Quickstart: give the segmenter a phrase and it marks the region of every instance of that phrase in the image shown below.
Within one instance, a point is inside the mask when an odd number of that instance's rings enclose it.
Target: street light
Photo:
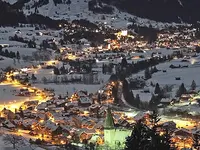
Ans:
[[[98,103],[102,103],[99,101],[101,101],[101,97],[102,97],[103,90],[99,89],[101,90],[98,90]]]
[[[103,90],[99,89],[101,90],[98,90],[98,93],[101,94],[103,93]]]

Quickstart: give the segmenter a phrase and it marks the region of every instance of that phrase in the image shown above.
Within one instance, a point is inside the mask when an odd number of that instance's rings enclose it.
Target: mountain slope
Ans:
[[[16,25],[19,23],[17,22],[26,23],[26,18],[23,13],[24,12],[21,12],[17,9],[13,9],[11,5],[7,3],[0,1],[0,25]]]
[[[133,15],[158,21],[165,22],[175,22],[179,23],[181,22],[194,23],[200,20],[200,15],[199,11],[200,1],[198,0],[1,0],[16,5],[20,10],[23,6],[23,9],[26,13],[29,9],[35,9],[36,6],[39,10],[39,13],[51,17],[55,17],[61,14],[61,17],[64,18],[70,17],[71,18],[76,17],[77,14],[85,13],[88,9],[88,4],[90,1],[90,4],[99,3],[94,7],[98,8],[107,4],[115,7],[119,10],[126,12]],[[54,9],[55,3],[57,4],[57,9]],[[58,14],[54,14],[57,10]],[[35,12],[32,10],[30,10],[30,12]],[[69,16],[72,14],[72,17]],[[90,16],[86,16],[86,18],[88,17]]]
[[[25,4],[23,8],[24,13],[27,15],[31,14],[36,12],[44,16],[47,16],[53,19],[64,19],[69,21],[82,19],[86,19],[92,22],[98,22],[106,24],[112,27],[112,26],[116,28],[126,28],[132,23],[133,19],[135,23],[140,26],[146,26],[148,27],[150,25],[156,28],[165,28],[169,26],[171,26],[178,25],[174,23],[172,24],[158,22],[147,19],[143,19],[139,17],[137,17],[128,13],[120,11],[115,7],[110,5],[106,5],[105,3],[101,3],[101,6],[99,3],[93,7],[99,8],[107,6],[111,7],[113,9],[113,13],[109,14],[95,13],[91,11],[89,11],[88,2],[90,2],[90,0],[74,0],[70,1],[70,4],[66,2],[66,1],[59,4],[55,4],[53,0],[48,0],[48,3],[36,8],[37,7],[33,7],[34,5],[34,1],[31,1]]]
[[[101,23],[117,28],[121,28],[125,29],[126,28],[133,23],[139,26],[144,26],[148,27],[151,26],[155,28],[165,28],[171,26],[176,26],[180,24],[172,23],[163,23],[156,21],[141,18],[134,15],[133,16],[134,12],[130,11],[126,5],[131,2],[137,0],[97,0],[42,0],[2,0],[12,4],[13,8],[23,11],[27,16],[35,13],[52,18],[52,19],[57,20],[66,19],[64,20],[70,21],[82,19],[86,19],[94,23]],[[141,13],[146,10],[141,9],[142,8],[147,9],[147,6],[143,5],[146,1],[147,1],[153,5],[150,7],[153,7],[155,2],[160,0],[139,0],[138,7],[141,5],[144,7],[140,7]],[[154,15],[152,11],[152,16],[145,16],[139,15],[145,18],[154,18],[155,14]],[[181,3],[182,1],[175,0],[180,7],[185,4]],[[161,3],[157,3],[158,6]],[[110,11],[112,13],[106,13]],[[133,8],[137,6],[134,5]]]
[[[172,22],[180,22],[182,21],[190,23],[195,23],[195,22],[200,20],[200,15],[199,11],[200,1],[198,0],[116,0],[100,0],[106,3],[114,5],[118,8],[125,11],[138,16],[155,20],[159,21]]]

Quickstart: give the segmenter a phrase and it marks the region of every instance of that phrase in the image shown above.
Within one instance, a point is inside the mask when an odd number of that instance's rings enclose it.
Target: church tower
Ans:
[[[112,110],[108,107],[106,114],[106,118],[104,124],[104,143],[109,146],[112,147],[114,143],[113,141],[114,141],[113,137],[115,137],[115,132],[114,121],[111,111]]]

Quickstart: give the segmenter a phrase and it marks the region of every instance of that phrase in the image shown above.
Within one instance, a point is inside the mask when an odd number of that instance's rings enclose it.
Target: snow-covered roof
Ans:
[[[170,103],[172,100],[173,99],[167,98],[162,98],[160,102],[163,103]]]
[[[80,97],[80,103],[83,104],[91,104],[92,102],[90,98],[88,97]]]
[[[139,112],[136,116],[132,117],[135,118],[133,119],[137,121],[143,119],[143,117],[147,114],[144,112]]]

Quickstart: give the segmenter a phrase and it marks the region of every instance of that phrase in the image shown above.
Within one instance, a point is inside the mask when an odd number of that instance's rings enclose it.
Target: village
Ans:
[[[155,108],[160,114],[159,131],[162,135],[164,129],[170,130],[172,136],[171,140],[175,142],[175,146],[179,149],[192,148],[194,143],[194,135],[200,136],[199,129],[199,87],[200,83],[198,78],[199,48],[199,40],[195,38],[195,29],[174,30],[170,32],[163,30],[157,34],[157,40],[152,37],[141,36],[127,30],[116,30],[99,24],[98,29],[90,23],[87,27],[83,26],[85,22],[78,21],[68,25],[64,24],[59,25],[60,30],[48,30],[38,27],[35,33],[34,27],[21,27],[18,29],[11,28],[7,29],[1,28],[1,33],[5,35],[0,41],[1,49],[0,53],[1,57],[0,91],[2,98],[0,101],[1,128],[3,133],[13,135],[22,136],[31,143],[47,148],[54,146],[61,148],[66,147],[70,149],[71,145],[93,149],[124,149],[126,137],[131,135],[131,132],[134,126],[139,120],[143,119],[148,126],[151,126],[150,116]],[[91,35],[84,33],[89,30]],[[191,79],[191,73],[195,74]],[[95,35],[95,40],[93,41],[93,35]],[[16,52],[16,57],[12,52]]]

